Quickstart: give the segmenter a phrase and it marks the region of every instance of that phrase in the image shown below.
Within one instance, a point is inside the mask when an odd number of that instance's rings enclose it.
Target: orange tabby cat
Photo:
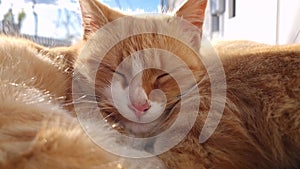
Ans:
[[[72,47],[64,48],[54,48],[50,49],[36,44],[28,40],[0,35],[0,139],[0,168],[3,169],[72,169],[89,169],[93,168],[102,169],[112,169],[125,167],[129,169],[142,168],[146,168],[150,169],[154,166],[159,166],[160,161],[155,159],[148,159],[139,161],[132,159],[124,160],[103,150],[93,143],[83,131],[74,115],[75,113],[71,111],[69,94],[71,91],[71,85],[73,66],[74,61],[80,50],[80,42]],[[110,133],[103,132],[102,135],[103,140],[110,140]],[[105,128],[108,126],[101,126]]]
[[[226,105],[221,121],[211,137],[204,143],[199,144],[199,136],[208,113],[211,100],[211,82],[206,69],[215,70],[213,63],[210,68],[205,67],[198,57],[200,44],[201,31],[187,25],[171,16],[129,17],[122,23],[123,14],[112,10],[94,0],[80,0],[83,19],[84,33],[83,41],[71,47],[48,49],[23,39],[0,36],[0,43],[0,148],[0,168],[44,168],[80,169],[99,168],[133,169],[138,168],[168,168],[172,169],[199,168],[231,168],[299,168],[300,150],[300,47],[296,45],[286,46],[271,46],[243,41],[220,43],[215,46],[223,64],[226,77]],[[81,98],[90,97],[85,93],[72,93],[72,87],[94,88],[98,105],[108,124],[96,129],[102,141],[113,142],[110,125],[114,126],[125,135],[143,138],[157,135],[161,132],[168,129],[179,115],[179,109],[185,105],[193,106],[192,102],[182,102],[186,93],[192,88],[198,88],[201,99],[198,116],[191,130],[181,142],[169,150],[157,156],[159,158],[136,159],[122,158],[104,151],[85,134],[74,116],[78,108],[88,107],[89,103]],[[188,0],[174,15],[185,19],[201,30],[206,2],[202,0]],[[116,27],[104,33],[98,30],[118,18],[125,27]],[[145,50],[148,49],[162,49],[174,54],[185,63],[188,67],[178,67],[175,58],[158,50]],[[157,139],[145,150],[151,153],[165,143]],[[135,30],[144,32],[151,29],[150,33],[138,34],[120,40],[122,35]],[[186,44],[169,36],[156,33],[166,30],[185,40]],[[115,38],[119,41],[104,56],[100,55]],[[202,49],[200,56],[209,60],[212,51]],[[74,83],[74,73],[86,81],[83,85]],[[190,70],[196,82],[190,80],[185,73],[186,68]],[[148,66],[165,68],[171,72],[151,68],[140,71]],[[176,127],[175,137],[186,125]],[[95,82],[91,77],[91,73],[97,69]],[[165,98],[160,93],[152,92],[158,89],[165,93]],[[177,87],[178,80],[184,83],[182,88]],[[75,110],[69,107],[72,98]],[[187,111],[182,113],[188,117],[191,112]],[[176,74],[176,79],[169,74]]]
[[[96,34],[88,42],[86,48],[77,60],[78,71],[82,78],[86,79],[86,84],[79,86],[83,88],[93,88],[97,97],[97,102],[105,119],[124,134],[141,138],[153,137],[170,128],[175,120],[179,115],[179,109],[185,104],[192,107],[194,105],[186,102],[182,103],[184,97],[177,83],[185,82],[182,89],[186,92],[197,84],[201,98],[199,114],[193,127],[187,136],[178,144],[166,152],[158,155],[168,168],[174,169],[191,168],[281,168],[298,168],[300,159],[300,45],[280,46],[271,46],[255,43],[242,41],[221,43],[215,46],[223,65],[226,76],[227,89],[226,94],[226,104],[221,121],[211,137],[204,144],[199,144],[199,136],[207,118],[211,102],[216,101],[211,99],[211,82],[207,70],[218,70],[217,64],[203,65],[197,56],[197,52],[200,42],[201,31],[197,32],[193,28],[181,23],[177,25],[173,19],[168,17],[153,18],[149,17],[127,18],[123,20],[124,15],[108,9],[95,1],[80,4],[84,7],[86,3],[93,4],[83,10],[86,32]],[[201,30],[204,17],[205,1],[190,0],[181,8],[174,15],[185,19]],[[152,49],[161,49],[173,53],[185,63],[194,76],[196,84],[187,78],[184,68],[177,67],[176,59]],[[145,149],[153,153],[166,141],[172,141],[173,137],[169,137],[169,140],[154,139],[150,144],[145,144]],[[211,52],[202,48],[202,58],[210,61]],[[158,98],[151,92],[157,90],[162,90],[166,97]],[[186,38],[185,44],[168,35],[174,35],[182,39]],[[215,88],[222,88],[222,79],[218,79]],[[174,135],[180,135],[181,130],[186,126],[182,124]],[[111,46],[109,42],[119,38],[120,41]],[[167,30],[167,35],[162,35],[160,30]],[[188,111],[182,113],[187,116],[193,113]],[[135,35],[122,37],[129,32]],[[158,70],[157,67],[168,71]],[[105,26],[112,22],[111,26]],[[137,32],[148,32],[143,34]],[[84,101],[95,101],[88,99]],[[174,73],[178,78],[173,77]]]

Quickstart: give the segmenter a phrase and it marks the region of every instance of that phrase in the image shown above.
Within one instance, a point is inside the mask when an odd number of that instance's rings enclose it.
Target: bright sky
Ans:
[[[54,0],[37,0],[37,2],[48,2],[47,4],[43,3],[39,3],[35,5],[35,10],[38,15],[38,36],[41,36],[55,38],[65,38],[67,33],[67,29],[65,25],[66,19],[67,14],[70,14],[70,19],[72,24],[68,24],[69,33],[72,35],[74,34],[80,37],[81,31],[81,25],[80,20],[79,5],[76,0],[57,0],[56,4]],[[31,0],[1,0],[0,9],[0,21],[11,6],[15,17],[15,22],[17,22],[17,16],[20,11],[24,10],[26,17],[24,21],[21,29],[21,33],[27,34],[34,35],[35,25],[32,4]],[[121,6],[124,11],[137,13],[150,12],[157,12],[159,7],[160,0],[150,0],[146,1],[138,0],[99,0],[113,8],[118,8]]]
[[[122,7],[122,10],[126,10],[130,9],[134,11],[154,12],[156,12],[158,11],[158,7],[160,2],[160,0],[146,0],[148,1],[142,0],[99,0],[102,2],[109,5],[110,6],[114,8],[117,8]]]

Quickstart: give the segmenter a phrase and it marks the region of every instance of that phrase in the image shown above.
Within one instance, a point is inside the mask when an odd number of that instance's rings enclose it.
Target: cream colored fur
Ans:
[[[66,104],[67,94],[66,94],[70,87],[71,74],[67,68],[72,69],[67,65],[68,61],[62,61],[67,55],[60,56],[59,52],[64,53],[65,49],[51,49],[51,51],[25,39],[0,36],[0,95],[0,168],[7,169],[42,169],[51,169],[55,168],[66,169],[94,169],[120,168],[124,167],[133,169],[138,168],[152,168],[151,164],[155,163],[155,167],[160,162],[150,159],[141,164],[141,161],[121,159],[101,149],[91,141],[83,131],[73,113],[69,112],[65,108],[69,106]],[[103,139],[109,139],[109,133],[103,133]],[[70,48],[68,52],[72,54],[77,53]],[[51,57],[56,55],[56,59]],[[108,126],[101,126],[104,128]]]

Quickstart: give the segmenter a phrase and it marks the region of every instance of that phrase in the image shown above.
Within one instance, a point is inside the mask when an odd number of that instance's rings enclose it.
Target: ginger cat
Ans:
[[[84,132],[78,122],[72,109],[72,101],[70,95],[72,82],[73,65],[83,42],[79,42],[73,46],[69,47],[61,47],[49,49],[22,38],[12,37],[4,35],[0,35],[0,137],[0,169],[7,169],[90,169],[94,168],[101,169],[107,169],[126,168],[130,169],[141,168],[153,169],[154,167],[159,168],[160,160],[150,158],[143,160],[123,159],[105,151],[93,143]],[[104,140],[110,140],[110,132],[102,134]]]
[[[222,118],[212,136],[205,143],[199,143],[199,136],[206,120],[212,100],[211,82],[207,70],[218,70],[213,63],[207,67],[198,56],[210,60],[211,50],[200,49],[201,39],[201,32],[206,4],[206,0],[189,0],[171,16],[129,17],[122,19],[125,15],[110,9],[95,0],[79,0],[81,7],[84,32],[83,40],[71,47],[49,49],[23,39],[4,36],[0,36],[0,92],[0,168],[10,169],[27,168],[32,169],[36,168],[87,169],[93,168],[118,169],[154,168],[179,169],[192,168],[243,169],[264,168],[268,169],[279,168],[300,168],[300,45],[273,46],[243,41],[217,43],[215,47],[223,65],[226,78],[226,103]],[[193,97],[197,100],[197,96],[189,93],[196,88],[201,97],[195,123],[185,137],[176,145],[169,150],[151,158],[139,159],[132,159],[111,154],[94,143],[93,137],[87,136],[76,117],[80,108],[84,109],[94,102],[84,90],[95,89],[96,103],[101,111],[96,113],[103,115],[108,125],[94,127],[98,132],[101,141],[114,142],[112,131],[117,130],[124,135],[140,138],[153,137],[170,128],[180,113],[189,118],[191,111],[179,112],[180,107],[192,108],[194,104]],[[144,148],[150,154],[164,146],[163,140],[156,139]],[[175,139],[187,125],[183,123],[176,128],[169,140]],[[177,20],[174,15],[191,23],[195,27]],[[124,26],[105,26],[116,21]],[[135,35],[121,39],[128,31]],[[184,62],[187,67],[181,67],[176,58]],[[113,40],[120,40],[109,49]],[[168,53],[151,49],[162,49]],[[189,72],[195,79],[190,80]],[[179,37],[183,42],[171,36]],[[83,83],[76,83],[77,78]],[[192,100],[183,101],[187,97]],[[165,31],[167,34],[158,34]],[[100,55],[106,50],[105,55]],[[95,72],[95,78],[91,75]],[[138,32],[149,32],[142,34]]]

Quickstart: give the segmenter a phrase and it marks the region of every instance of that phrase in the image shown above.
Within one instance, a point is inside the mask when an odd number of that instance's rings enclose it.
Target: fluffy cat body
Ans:
[[[216,130],[206,143],[202,144],[194,144],[197,140],[195,135],[199,135],[199,128],[201,129],[207,116],[207,107],[209,100],[203,100],[201,112],[192,131],[184,142],[177,148],[172,149],[167,156],[170,161],[172,168],[176,166],[183,166],[185,157],[190,156],[190,159],[201,156],[187,165],[191,168],[299,168],[299,136],[300,132],[299,128],[300,100],[300,83],[300,60],[299,55],[300,49],[299,45],[281,46],[273,46],[244,41],[233,41],[231,42],[221,42],[214,45],[222,61],[226,75],[227,88],[226,97],[226,106],[222,118]],[[190,153],[184,153],[182,162],[176,158],[178,164],[174,165],[175,159],[169,159],[184,150]],[[202,91],[209,86],[204,81],[198,85],[201,86]],[[209,57],[211,53],[203,50],[201,55]],[[183,147],[191,147],[187,150]]]
[[[173,52],[187,63],[195,76],[198,83],[199,92],[202,97],[196,122],[187,136],[177,145],[170,150],[154,158],[140,159],[133,159],[121,158],[104,151],[89,138],[78,123],[73,108],[69,106],[72,98],[71,87],[73,69],[76,65],[82,66],[80,72],[87,80],[87,89],[89,85],[89,72],[94,68],[98,58],[94,54],[103,46],[95,44],[98,35],[91,37],[95,32],[106,24],[122,16],[120,13],[113,11],[93,0],[80,1],[82,10],[85,32],[83,41],[69,48],[60,48],[48,49],[23,39],[0,36],[0,100],[0,168],[11,169],[59,168],[63,169],[120,168],[128,169],[145,168],[168,168],[172,169],[195,168],[220,168],[224,169],[259,168],[263,169],[284,168],[299,168],[300,152],[300,45],[278,46],[272,46],[245,41],[225,42],[216,44],[215,48],[222,62],[226,76],[227,89],[226,94],[226,106],[221,121],[212,136],[205,143],[199,144],[199,136],[207,115],[211,100],[210,81],[205,68],[197,58],[197,47],[200,34],[183,28],[169,28],[180,31],[184,31],[191,37],[184,37],[184,32],[182,38],[187,38],[187,43],[194,51],[171,38],[161,35],[140,35],[128,38],[115,46],[108,52],[102,63],[115,70],[120,62],[132,53],[145,48],[161,48]],[[170,116],[165,123],[155,123],[143,128],[143,124],[130,123],[120,116],[116,108],[112,105],[109,92],[111,85],[112,72],[106,69],[98,70],[96,84],[96,93],[99,97],[99,106],[107,109],[105,113],[113,113],[116,119],[124,121],[126,133],[136,134],[141,137],[146,137],[150,130],[154,132],[167,128],[176,114]],[[198,28],[202,26],[204,5],[198,1],[189,0],[176,14],[192,22]],[[145,71],[137,82],[146,94],[141,99],[147,98],[152,89],[151,82],[151,77],[161,77],[162,71]],[[179,90],[172,78],[167,78],[163,75],[161,81],[157,84],[166,94],[167,99],[178,95]],[[105,132],[109,125],[97,129],[105,141],[110,140],[110,132]],[[153,60],[142,60],[146,63],[168,65],[164,60],[153,57]],[[211,53],[202,43],[201,56],[209,60]],[[153,23],[161,22],[157,29],[167,29],[168,23],[162,20],[158,21],[154,18]],[[177,110],[176,104],[178,100],[168,100],[166,106],[174,106],[173,113]],[[84,43],[89,44],[90,52],[79,54]],[[193,14],[198,14],[199,19],[192,19],[185,13],[186,9]],[[125,84],[118,90],[130,93]],[[160,146],[159,140],[153,146]],[[191,6],[196,3],[195,8],[199,7],[200,11]],[[135,73],[130,70],[128,76]],[[138,57],[137,61],[142,62]]]
[[[1,69],[0,73],[1,81],[0,121],[1,126],[0,135],[1,144],[0,163],[0,168],[6,169],[39,168],[47,169],[60,168],[64,169],[71,168],[85,169],[98,168],[114,168],[118,167],[135,168],[159,168],[159,161],[148,159],[143,164],[141,161],[131,160],[125,161],[101,149],[91,141],[81,128],[73,112],[68,111],[70,106],[68,95],[71,83],[72,75],[72,62],[77,53],[78,48],[58,48],[50,49],[43,47],[25,39],[2,36],[0,37]],[[109,140],[109,133],[103,133],[103,139]],[[108,126],[101,126],[105,128]]]

